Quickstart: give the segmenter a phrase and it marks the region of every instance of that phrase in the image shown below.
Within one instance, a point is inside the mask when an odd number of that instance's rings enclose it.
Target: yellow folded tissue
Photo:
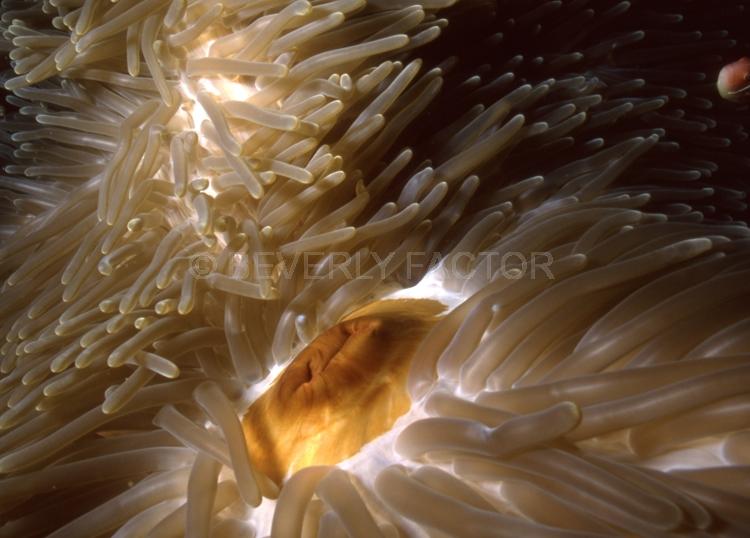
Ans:
[[[259,470],[280,484],[288,473],[310,465],[335,464],[355,454],[362,446],[390,429],[394,422],[410,408],[411,404],[406,388],[406,378],[413,355],[421,341],[438,319],[445,307],[437,301],[405,299],[380,301],[364,306],[321,334],[298,354],[267,392],[252,404],[243,419],[243,428],[252,460]]]

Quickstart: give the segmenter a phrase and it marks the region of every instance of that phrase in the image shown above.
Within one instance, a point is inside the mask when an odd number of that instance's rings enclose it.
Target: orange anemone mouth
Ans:
[[[406,378],[414,351],[443,308],[438,302],[426,300],[380,301],[364,308],[319,335],[297,355],[267,392],[251,405],[243,420],[246,441],[252,459],[261,471],[280,484],[288,472],[312,465],[337,463],[355,454],[362,446],[390,429],[398,418],[409,410],[411,403],[406,390]]]

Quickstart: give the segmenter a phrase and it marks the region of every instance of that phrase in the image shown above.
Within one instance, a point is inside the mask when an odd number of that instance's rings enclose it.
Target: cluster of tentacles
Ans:
[[[112,536],[435,537],[749,536],[750,530],[750,231],[744,221],[750,164],[747,39],[750,2],[551,0],[0,0],[0,49],[9,63],[0,76],[7,91],[0,126],[0,278],[0,536]]]

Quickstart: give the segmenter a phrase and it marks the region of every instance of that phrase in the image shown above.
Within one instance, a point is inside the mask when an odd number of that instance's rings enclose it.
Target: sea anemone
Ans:
[[[1,0],[0,45],[10,64],[2,73],[6,104],[0,124],[1,188],[0,537],[116,536],[433,537],[749,536],[750,522],[750,231],[747,226],[748,120],[748,0],[711,5],[691,0],[223,0]]]

